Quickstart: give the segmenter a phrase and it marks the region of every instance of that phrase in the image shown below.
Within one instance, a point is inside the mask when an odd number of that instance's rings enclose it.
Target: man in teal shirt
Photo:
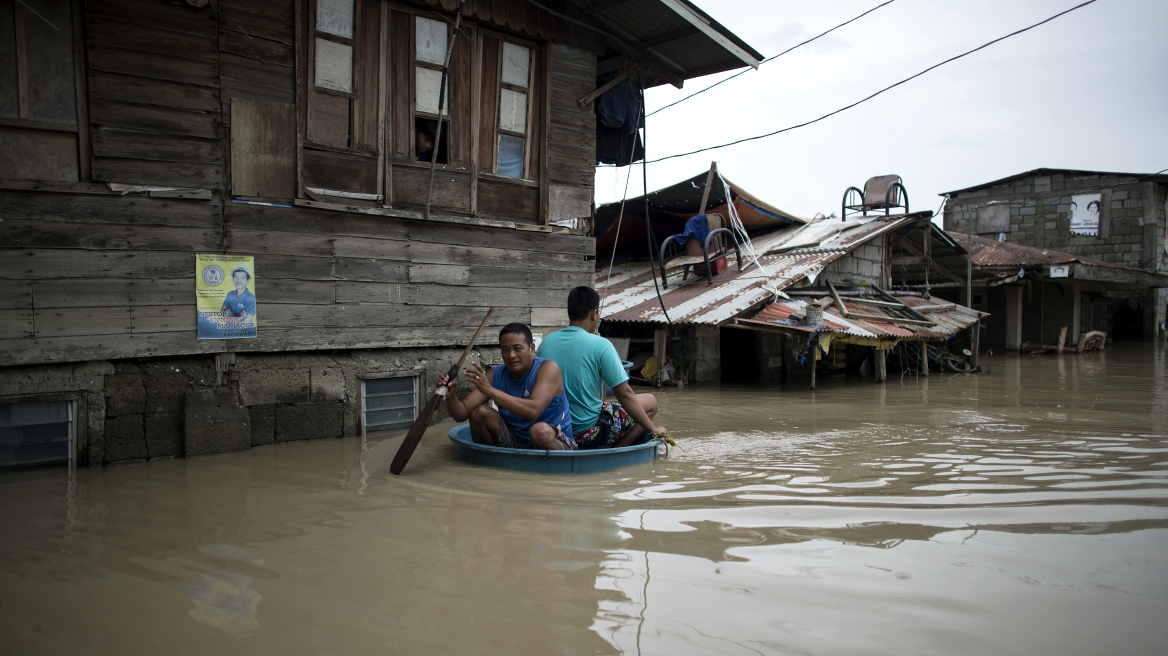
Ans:
[[[654,425],[652,420],[657,411],[657,401],[652,394],[634,394],[620,359],[611,342],[595,333],[600,323],[600,296],[592,287],[582,286],[571,290],[568,296],[569,326],[543,338],[538,350],[538,356],[555,361],[562,373],[565,392],[568,398],[575,438],[580,449],[628,446],[637,443],[642,436],[666,432],[666,428]],[[601,382],[613,390],[618,403],[605,402],[601,395]]]

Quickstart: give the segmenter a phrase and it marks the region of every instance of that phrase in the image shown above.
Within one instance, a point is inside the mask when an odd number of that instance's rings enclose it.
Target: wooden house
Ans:
[[[594,277],[593,192],[597,122],[592,101],[612,75],[653,86],[760,63],[761,55],[685,0],[0,0],[0,467],[65,460],[82,465],[228,451],[279,441],[346,436],[409,425],[422,398],[493,304],[492,327],[519,320],[544,333],[566,324],[565,293]],[[253,256],[258,331],[252,339],[196,339],[196,258],[199,254]],[[438,139],[428,161],[418,133]]]

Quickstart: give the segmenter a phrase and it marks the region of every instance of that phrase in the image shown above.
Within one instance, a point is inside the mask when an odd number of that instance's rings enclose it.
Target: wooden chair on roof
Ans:
[[[712,276],[726,271],[729,252],[728,244],[733,244],[739,270],[743,268],[741,253],[737,239],[733,232],[725,227],[724,216],[716,214],[707,214],[707,224],[709,231],[703,246],[695,236],[689,237],[684,246],[685,251],[684,256],[673,235],[666,238],[660,248],[659,266],[663,287],[668,288],[667,268],[682,267],[682,282],[688,278],[692,269],[696,275],[705,274],[708,284],[712,284]]]
[[[886,217],[892,208],[903,208],[905,213],[909,213],[909,202],[907,192],[899,175],[885,175],[870,178],[866,183],[863,190],[853,186],[847,189],[843,197],[841,213],[841,220],[845,220],[850,209],[852,215],[862,212],[865,217],[869,211],[876,212],[883,210]]]

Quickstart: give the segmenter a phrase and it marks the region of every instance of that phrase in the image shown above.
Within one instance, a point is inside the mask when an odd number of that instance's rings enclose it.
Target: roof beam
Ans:
[[[627,2],[630,0],[605,0],[581,10],[584,15],[590,15],[613,7]]]
[[[753,68],[757,69],[761,62],[716,30],[703,18],[695,13],[684,3],[679,0],[657,0],[664,5],[743,62]]]
[[[638,49],[643,49],[655,47],[699,33],[698,29],[692,26],[685,28],[637,43],[633,46]]]

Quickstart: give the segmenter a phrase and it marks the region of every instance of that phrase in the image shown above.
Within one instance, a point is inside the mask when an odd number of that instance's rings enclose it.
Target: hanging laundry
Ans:
[[[673,237],[679,245],[684,246],[689,237],[694,237],[698,240],[699,244],[705,244],[705,241],[710,232],[707,217],[704,213],[693,216],[687,221],[684,232]]]
[[[626,79],[601,95],[596,104],[596,112],[599,118],[599,122],[610,128],[623,128],[626,132],[631,134],[638,129],[642,103],[642,97],[641,90],[633,84],[631,80]]]
[[[640,138],[639,132],[635,131],[631,134],[625,132],[623,128],[612,128],[602,125],[598,120],[596,136],[596,158],[597,164],[614,164],[618,166],[626,166],[634,162],[641,161],[644,157],[644,150]]]
[[[638,128],[642,125],[643,95],[641,89],[634,85],[631,80],[624,80],[600,96],[596,102],[596,111],[598,118],[596,125],[596,164],[614,164],[618,166],[625,166],[644,159],[644,151]]]

